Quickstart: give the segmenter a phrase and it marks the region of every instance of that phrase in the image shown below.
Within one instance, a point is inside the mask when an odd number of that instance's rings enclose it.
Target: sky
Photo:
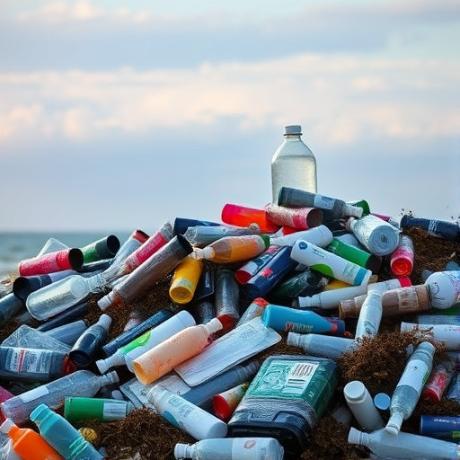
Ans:
[[[130,230],[137,227],[151,232],[164,221],[178,216],[218,220],[223,205],[228,202],[260,207],[271,200],[270,163],[287,124],[302,124],[304,141],[318,158],[318,193],[349,200],[366,198],[374,211],[399,217],[402,209],[412,211],[418,216],[448,219],[460,216],[460,2],[456,0],[283,0],[190,1],[50,0],[0,0],[0,196],[2,200],[0,231]]]

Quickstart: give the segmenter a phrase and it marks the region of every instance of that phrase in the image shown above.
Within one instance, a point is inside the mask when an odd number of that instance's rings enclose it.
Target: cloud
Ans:
[[[460,131],[460,97],[457,89],[460,78],[460,63],[446,60],[411,60],[334,56],[307,54],[288,58],[249,63],[204,64],[194,69],[169,69],[144,71],[127,68],[109,72],[66,71],[62,72],[0,72],[0,126],[0,142],[20,142],[22,138],[32,142],[40,139],[63,138],[77,141],[110,137],[135,137],[168,130],[220,135],[220,129],[229,119],[241,133],[263,127],[280,126],[290,122],[301,121],[313,139],[333,145],[350,144],[359,140],[411,138],[428,139],[457,136]]]

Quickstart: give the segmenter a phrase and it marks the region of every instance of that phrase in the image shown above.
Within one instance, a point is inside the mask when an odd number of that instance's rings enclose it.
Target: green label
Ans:
[[[311,266],[311,268],[329,277],[335,278],[334,277],[334,273],[332,269],[328,265],[324,264],[315,264]]]
[[[146,344],[150,338],[152,331],[148,331],[143,334],[137,338],[121,348],[121,351],[125,354],[136,348],[140,347]]]

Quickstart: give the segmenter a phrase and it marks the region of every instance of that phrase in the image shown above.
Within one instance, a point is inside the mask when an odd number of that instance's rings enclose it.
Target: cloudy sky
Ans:
[[[413,210],[419,216],[447,218],[460,215],[460,3],[456,0],[352,0],[345,2],[338,0],[234,0],[230,2],[175,0],[22,1],[0,0],[0,195],[3,207],[0,230],[119,230],[140,227],[149,232],[166,219],[176,216],[218,219],[222,205],[229,202],[261,206],[270,200],[270,160],[282,137],[284,124],[301,123],[305,140],[317,157],[320,193],[349,199],[367,198],[373,210],[398,216],[402,208]]]

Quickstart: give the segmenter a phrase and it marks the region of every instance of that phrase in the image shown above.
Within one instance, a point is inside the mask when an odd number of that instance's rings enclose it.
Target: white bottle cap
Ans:
[[[366,393],[366,388],[364,384],[360,381],[352,381],[345,385],[343,390],[346,401],[347,400],[355,402],[361,400],[365,397]]]
[[[7,418],[0,426],[0,431],[3,433],[8,434],[9,432],[15,425],[13,421],[11,419]]]
[[[363,445],[363,435],[364,433],[359,430],[355,428],[351,427],[348,436],[348,444]]]
[[[112,322],[112,318],[108,315],[106,314],[102,314],[97,322],[98,325],[103,327],[106,331],[108,331],[110,327]]]
[[[120,390],[113,390],[111,393],[111,397],[116,400],[119,400],[124,401],[125,399],[123,395]]]
[[[301,135],[302,133],[301,125],[287,125],[289,126],[285,126],[285,131],[284,135]]]
[[[192,445],[189,444],[177,443],[174,449],[174,455],[175,459],[179,460],[180,459],[187,459],[192,458]]]
[[[116,371],[113,371],[100,377],[104,379],[103,382],[102,386],[106,386],[120,382],[119,377]]]
[[[156,406],[156,405],[160,399],[168,390],[162,386],[158,384],[159,385],[156,385],[152,388],[150,390],[147,394],[147,398],[149,402]]]
[[[403,414],[399,412],[396,412],[391,415],[385,428],[385,431],[391,434],[396,436],[399,434],[403,420]]]
[[[302,335],[298,333],[290,332],[289,331],[287,338],[287,345],[298,347],[300,347],[300,346]]]
[[[222,324],[217,318],[213,318],[212,320],[205,324],[204,325],[209,334],[213,334],[223,329],[223,325]]]
[[[358,218],[362,217],[363,211],[363,209],[359,207],[350,205],[349,204],[345,204],[345,211],[347,216],[350,216]]]
[[[110,293],[98,300],[97,304],[99,308],[103,311],[104,311],[109,307],[112,305],[112,292],[110,292]]]
[[[318,301],[315,302],[315,298],[319,297],[315,294],[314,296],[298,297],[298,300],[297,305],[300,309],[314,306],[318,306]]]

